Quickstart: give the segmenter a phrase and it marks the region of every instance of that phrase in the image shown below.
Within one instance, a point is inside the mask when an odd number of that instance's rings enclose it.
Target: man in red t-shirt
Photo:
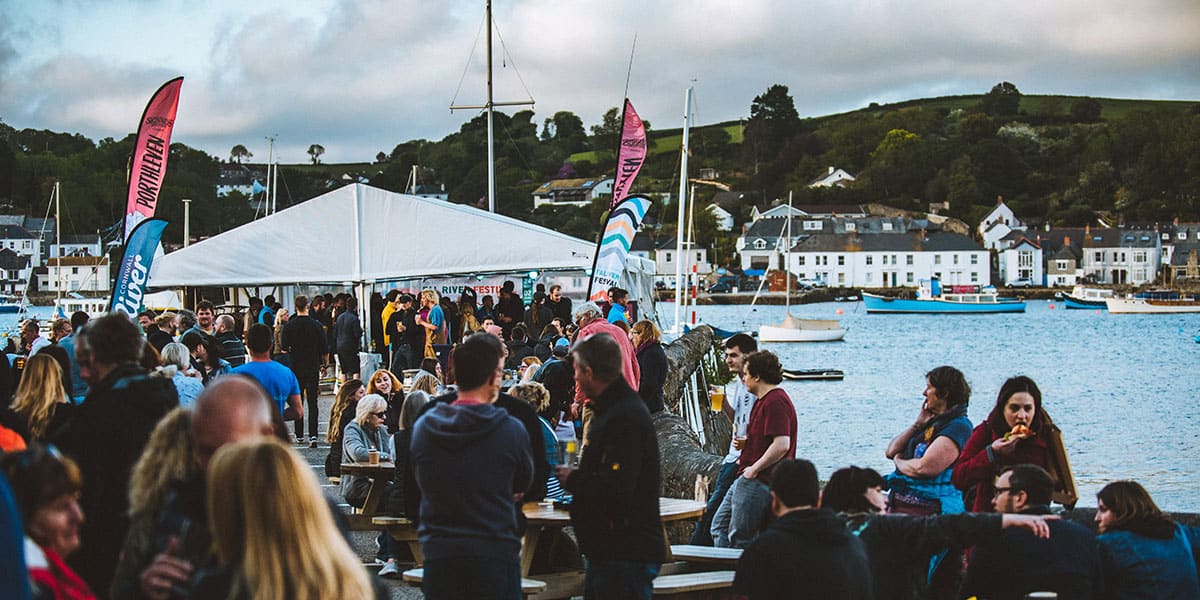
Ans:
[[[713,518],[711,532],[715,546],[745,548],[767,523],[770,502],[770,477],[775,464],[786,458],[794,458],[796,452],[797,420],[795,409],[789,397],[779,385],[782,380],[782,368],[776,356],[767,350],[749,354],[744,360],[743,382],[748,390],[758,398],[750,414],[745,445],[739,458],[739,476],[730,488]]]

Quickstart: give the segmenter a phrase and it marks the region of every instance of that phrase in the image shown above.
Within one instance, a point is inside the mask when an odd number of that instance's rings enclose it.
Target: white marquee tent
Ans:
[[[582,271],[591,269],[595,244],[519,220],[462,205],[391,192],[362,184],[351,184],[156,259],[152,267],[149,286],[160,289],[190,286],[251,287],[298,284],[354,284],[360,288],[386,282],[424,278],[512,273]],[[655,263],[631,255],[621,282],[639,302],[643,316],[654,318],[651,283]]]

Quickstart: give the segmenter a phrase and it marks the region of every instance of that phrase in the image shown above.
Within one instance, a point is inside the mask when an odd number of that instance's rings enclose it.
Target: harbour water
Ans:
[[[796,404],[800,427],[797,455],[814,461],[823,477],[848,464],[872,467],[886,474],[893,467],[883,454],[888,441],[918,416],[926,371],[945,363],[964,371],[973,390],[968,414],[975,425],[985,419],[1005,378],[1020,374],[1032,377],[1042,390],[1046,410],[1062,430],[1080,494],[1079,506],[1095,506],[1095,494],[1106,482],[1130,478],[1143,483],[1164,510],[1200,512],[1200,345],[1194,341],[1200,330],[1200,314],[1158,315],[1111,315],[1104,311],[1064,310],[1057,301],[1031,301],[1025,314],[971,315],[867,315],[860,302],[810,304],[792,307],[793,315],[814,318],[840,318],[848,330],[844,342],[767,344],[763,347],[778,353],[785,368],[835,368],[845,371],[844,382],[785,382],[783,386]],[[785,309],[781,306],[697,306],[698,321],[730,330],[756,330],[758,325],[781,322]],[[674,304],[661,303],[658,310],[666,326],[673,317]]]

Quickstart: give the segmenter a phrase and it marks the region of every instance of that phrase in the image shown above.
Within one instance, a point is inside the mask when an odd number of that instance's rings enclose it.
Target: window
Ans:
[[[887,265],[888,263],[888,256],[884,254],[881,258],[881,264],[883,265]]]
[[[882,226],[882,231],[892,231],[892,223],[886,221],[881,224]]]
[[[840,254],[837,258],[837,265],[840,266],[844,266],[845,264],[845,256]]]
[[[978,283],[979,277],[978,278],[978,273],[973,271],[971,274],[970,281],[973,283]]]
[[[1164,232],[1164,233],[1161,234],[1161,239],[1165,241],[1165,240],[1169,240],[1169,234]]]
[[[910,284],[914,283],[914,273],[912,272],[907,272],[906,275],[906,281],[909,285]]]
[[[71,272],[71,274],[76,275],[80,272],[79,271],[78,267],[72,267]]]
[[[839,287],[844,287],[845,281],[845,273],[838,273],[837,277],[838,281]]]
[[[1119,261],[1122,262],[1126,262],[1126,253],[1121,251]]]
[[[696,263],[700,263],[703,262],[702,257],[702,253],[697,251],[696,256]]]
[[[941,260],[941,255],[934,254],[934,264],[936,265],[940,265],[942,261]]]
[[[1018,254],[1018,267],[1031,267],[1033,264],[1033,252],[1023,251]]]
[[[672,256],[671,252],[666,252],[665,257],[665,262],[669,263],[672,262]]]
[[[909,254],[907,255],[906,256],[906,265],[913,265],[914,263],[914,256],[915,255]]]
[[[1146,262],[1146,252],[1142,251],[1134,252],[1134,262],[1142,263]]]
[[[1187,232],[1185,231],[1181,231],[1177,233],[1177,238],[1180,240],[1186,240],[1187,238]]]
[[[970,264],[973,265],[977,265],[979,256],[976,254],[972,254],[970,257]]]
[[[1056,269],[1059,271],[1064,271],[1069,268],[1068,261],[1064,260],[1056,260]]]
[[[804,255],[800,255],[799,257],[798,255],[798,265],[803,266],[806,264],[806,258]]]
[[[823,222],[814,220],[812,221],[803,221],[803,230],[822,230],[823,226]]]
[[[958,263],[959,265],[959,255],[955,254],[953,256],[953,264],[957,265]]]
[[[856,224],[852,222],[849,222],[845,223],[845,231],[850,232],[855,232],[856,230]]]
[[[872,283],[873,277],[873,273],[869,271],[865,273],[865,282],[869,284]]]
[[[760,238],[754,241],[753,244],[754,249],[758,250],[762,250],[766,248],[766,241]]]
[[[1103,262],[1103,253],[1102,251],[1098,251],[1094,253],[1094,260],[1097,262]]]
[[[873,264],[873,256],[869,255],[865,255],[865,264],[869,266]]]

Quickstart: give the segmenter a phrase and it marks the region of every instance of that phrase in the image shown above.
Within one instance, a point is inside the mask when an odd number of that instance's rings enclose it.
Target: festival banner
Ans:
[[[163,232],[167,224],[166,220],[151,218],[142,221],[136,225],[126,244],[110,306],[110,312],[119,311],[131,316],[135,315],[139,312],[148,284],[150,269]]]
[[[178,77],[167,82],[154,94],[147,105],[140,122],[130,170],[124,231],[124,239],[128,241],[136,224],[154,215],[168,160],[171,135],[175,121],[181,85],[184,77]]]
[[[644,124],[629,100],[625,99],[622,117],[622,128],[621,137],[617,160],[617,166],[610,209],[614,208],[627,196],[633,181],[643,165],[647,152],[647,142]]]
[[[626,198],[612,210],[598,246],[588,290],[588,300],[595,301],[605,300],[608,289],[619,284],[633,238],[641,224],[651,204],[651,200],[646,196],[634,195]]]

